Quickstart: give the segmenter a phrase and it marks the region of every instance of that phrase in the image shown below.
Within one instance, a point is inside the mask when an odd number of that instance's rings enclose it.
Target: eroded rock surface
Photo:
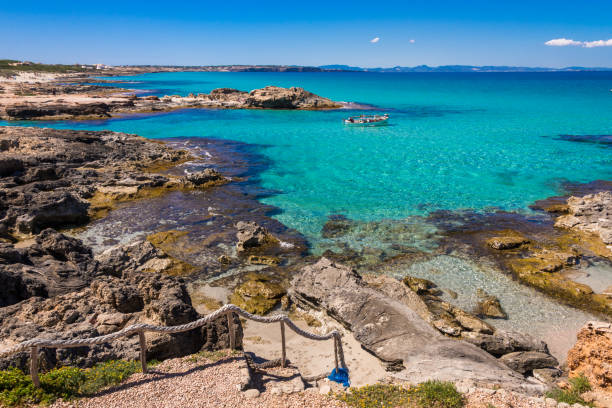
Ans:
[[[65,236],[51,229],[46,229],[36,237],[34,245],[24,248],[17,248],[11,243],[0,243],[0,307],[11,305],[34,296],[45,298],[68,293],[82,289],[91,283],[93,279],[103,273],[94,259],[91,250],[79,240]]]
[[[390,368],[396,370],[395,377],[412,382],[420,382],[430,379],[457,381],[468,379],[481,383],[501,385],[506,388],[521,389],[528,392],[542,389],[540,382],[530,382],[521,375],[509,368],[492,356],[474,345],[445,337],[434,329],[413,310],[404,304],[388,297],[374,288],[367,286],[356,272],[345,266],[336,264],[326,258],[322,258],[315,264],[304,267],[293,279],[290,293],[293,300],[302,305],[323,309],[353,332],[355,337],[363,347],[388,364]]]
[[[47,299],[36,296],[8,307],[0,308],[0,349],[34,338],[55,339],[88,338],[115,332],[131,324],[146,323],[168,326],[189,323],[201,317],[193,308],[184,283],[181,279],[150,271],[152,264],[164,261],[164,255],[146,248],[150,243],[142,243],[128,248],[133,253],[136,246],[145,256],[133,258],[125,257],[125,248],[98,257],[97,266],[108,276],[98,276],[90,282],[89,287]],[[147,334],[148,354],[149,358],[161,359],[186,355],[205,349],[211,350],[229,347],[227,320],[224,316],[199,329],[177,334]],[[138,357],[138,336],[133,336],[97,346],[67,349],[44,349],[43,368],[64,365],[91,366],[97,362],[112,359],[134,359]],[[25,367],[28,359],[27,353],[20,353],[0,360],[0,368],[11,366]],[[241,344],[242,333],[239,319],[235,317],[235,324],[238,329],[237,344]]]
[[[555,220],[555,227],[572,229],[597,235],[607,245],[612,245],[612,192],[608,191],[587,195],[583,197],[572,197],[568,198],[567,203],[568,214],[562,215]]]
[[[286,88],[270,86],[248,92],[227,88],[214,89],[210,94],[190,94],[184,97],[177,95],[167,95],[160,98],[152,95],[140,96],[125,93],[126,90],[107,87],[105,89],[81,87],[76,88],[61,84],[51,87],[45,84],[31,84],[31,95],[25,96],[20,89],[16,94],[12,88],[0,96],[0,119],[15,120],[53,120],[106,118],[121,113],[154,112],[170,111],[183,108],[248,109],[335,109],[343,106],[339,103],[297,87]]]
[[[577,336],[577,341],[573,348],[568,352],[567,363],[570,372],[570,376],[584,375],[588,378],[591,385],[612,394],[612,324],[604,322],[590,322],[581,329]]]
[[[110,205],[111,199],[124,199],[135,196],[144,189],[167,188],[169,182],[180,183],[165,176],[143,172],[149,167],[169,166],[187,160],[189,156],[186,152],[173,149],[159,143],[152,143],[138,136],[106,131],[97,132],[18,127],[0,127],[0,150],[2,157],[0,161],[0,234],[36,234],[48,227],[57,228],[79,225],[88,221],[95,206],[90,204],[96,199],[99,206]]]

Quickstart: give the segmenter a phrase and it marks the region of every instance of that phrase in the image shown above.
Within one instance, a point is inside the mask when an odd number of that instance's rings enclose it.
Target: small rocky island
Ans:
[[[268,109],[313,110],[336,109],[343,107],[341,103],[317,95],[298,87],[285,88],[269,86],[247,92],[229,88],[214,89],[208,94],[190,94],[186,96],[168,95],[160,97],[153,95],[138,95],[128,89],[116,88],[113,83],[106,85],[93,85],[81,83],[89,79],[78,75],[54,76],[24,81],[5,79],[0,82],[0,119],[9,120],[35,120],[100,119],[122,114],[164,112],[180,109],[195,108],[222,109]]]

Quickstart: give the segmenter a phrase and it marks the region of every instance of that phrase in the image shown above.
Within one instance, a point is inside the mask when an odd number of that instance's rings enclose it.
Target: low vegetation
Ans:
[[[65,367],[54,369],[40,376],[41,388],[35,388],[32,382],[30,376],[16,368],[0,371],[0,404],[10,406],[30,404],[48,404],[60,398],[68,400],[78,397],[91,395],[108,386],[120,383],[134,373],[140,371],[140,363],[136,361],[125,361],[119,360],[96,364],[93,368],[83,369],[72,367]],[[154,365],[158,362],[152,361],[149,365]]]
[[[8,76],[12,75],[16,72],[36,72],[59,73],[84,72],[93,69],[91,68],[84,68],[79,64],[70,65],[58,64],[22,63],[20,61],[7,59],[0,59],[0,75],[4,76]]]
[[[459,408],[463,407],[464,403],[462,395],[458,392],[453,384],[449,382],[433,381],[428,381],[413,387],[406,387],[395,385],[376,384],[357,388],[351,388],[346,394],[339,394],[335,397],[353,407],[362,408],[381,408],[404,407],[410,408],[414,407],[427,408]]]
[[[563,402],[572,405],[576,403],[587,406],[594,406],[591,404],[586,402],[580,395],[591,390],[591,386],[588,380],[584,375],[580,375],[580,376],[569,379],[570,388],[564,389],[555,389],[547,393],[546,396],[554,399],[559,402]]]

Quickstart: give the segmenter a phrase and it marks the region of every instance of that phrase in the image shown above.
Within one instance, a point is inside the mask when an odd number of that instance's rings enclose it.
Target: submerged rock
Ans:
[[[487,245],[494,249],[499,250],[503,250],[512,249],[520,247],[525,244],[529,243],[529,240],[520,234],[515,231],[504,231],[507,233],[503,236],[496,236],[491,238],[487,240]]]
[[[354,225],[354,222],[342,215],[331,215],[323,226],[321,232],[321,236],[324,238],[336,238],[341,237],[347,234],[351,229]]]
[[[388,297],[374,288],[367,286],[356,272],[347,267],[322,258],[315,264],[304,267],[293,279],[290,294],[293,300],[299,304],[324,310],[350,330],[363,347],[387,364],[389,368],[397,371],[393,376],[399,379],[416,383],[432,379],[447,381],[458,381],[469,379],[477,383],[496,384],[509,389],[520,389],[529,393],[543,389],[541,385],[530,383],[521,376],[478,347],[460,340],[449,339],[437,332],[414,311],[402,303]]]

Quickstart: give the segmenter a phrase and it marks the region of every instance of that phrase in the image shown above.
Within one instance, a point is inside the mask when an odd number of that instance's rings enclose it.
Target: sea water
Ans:
[[[262,188],[276,193],[261,199],[279,209],[275,217],[284,224],[301,232],[315,245],[321,240],[321,228],[330,215],[339,214],[358,220],[403,219],[441,209],[451,210],[466,209],[481,211],[494,208],[523,212],[535,200],[562,193],[563,182],[586,182],[598,179],[612,179],[612,151],[604,144],[562,140],[559,135],[612,135],[612,72],[538,73],[375,73],[360,72],[308,73],[251,73],[189,72],[185,73],[161,73],[115,78],[130,82],[118,85],[159,95],[208,92],[217,87],[231,87],[246,91],[268,85],[298,86],[334,100],[359,103],[390,115],[389,126],[373,128],[344,127],[342,118],[368,110],[297,111],[247,110],[183,110],[170,113],[126,117],[92,122],[57,122],[41,124],[45,126],[94,130],[107,129],[138,134],[148,138],[199,137],[235,140],[251,144],[271,162],[258,181]]]

